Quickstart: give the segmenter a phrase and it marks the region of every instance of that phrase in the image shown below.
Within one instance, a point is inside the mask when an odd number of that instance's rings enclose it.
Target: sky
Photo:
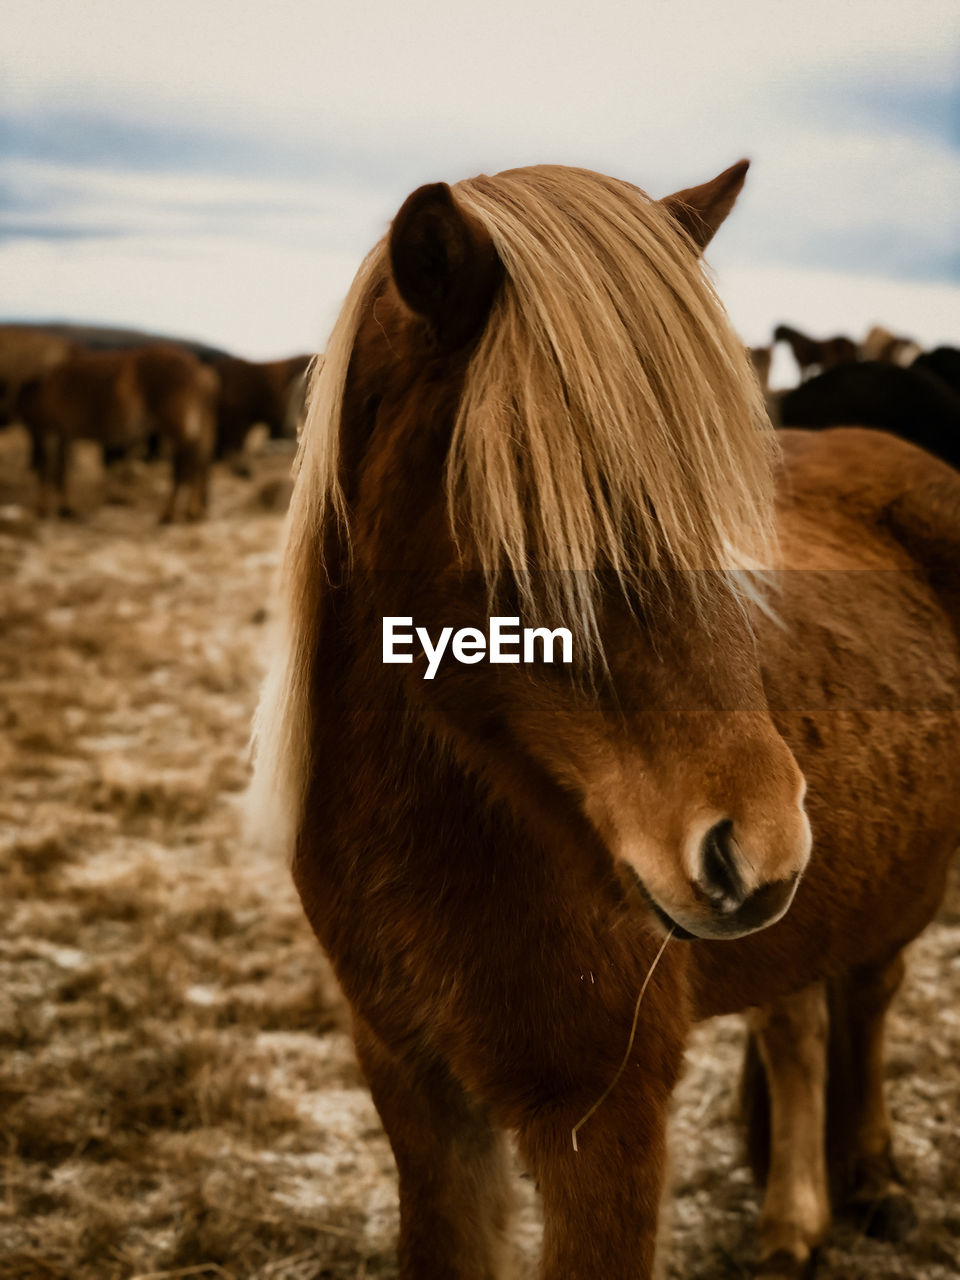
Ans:
[[[745,192],[708,252],[708,265],[744,341],[760,345],[781,320],[820,336],[843,332],[859,338],[875,322],[928,344],[960,342],[960,4],[955,0],[668,0],[429,2],[425,0],[82,0],[5,0],[0,59],[0,318],[55,318],[127,325],[202,339],[256,359],[321,348],[357,266],[412,188],[537,161],[585,165],[634,181],[655,196],[705,180],[744,155],[753,160]]]

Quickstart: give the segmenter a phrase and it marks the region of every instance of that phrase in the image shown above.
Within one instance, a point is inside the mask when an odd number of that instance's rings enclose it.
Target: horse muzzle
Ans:
[[[735,939],[766,928],[782,918],[790,907],[810,855],[811,841],[809,823],[802,809],[798,809],[798,818],[776,861],[779,874],[764,880],[757,874],[758,861],[747,853],[734,823],[726,818],[712,824],[684,861],[689,873],[684,880],[644,874],[643,859],[628,856],[625,860],[649,906],[661,924],[678,938]]]

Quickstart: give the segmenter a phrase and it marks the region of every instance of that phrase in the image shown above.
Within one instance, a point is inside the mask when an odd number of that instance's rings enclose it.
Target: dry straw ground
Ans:
[[[389,1149],[353,1060],[335,984],[303,921],[283,868],[258,861],[241,842],[239,800],[246,780],[245,741],[258,678],[267,597],[280,523],[286,459],[261,459],[251,481],[217,472],[212,520],[199,527],[156,528],[164,475],[150,466],[105,482],[92,455],[84,455],[81,500],[110,499],[84,521],[37,527],[29,516],[24,440],[13,430],[0,438],[0,1280],[114,1280],[166,1276],[308,1280],[395,1276],[396,1182]],[[937,921],[913,951],[911,975],[893,1021],[890,1060],[891,1098],[904,1167],[917,1192],[922,1226],[903,1247],[864,1242],[851,1225],[839,1226],[822,1263],[822,1277],[947,1280],[960,1274],[960,880]],[[699,1029],[676,1112],[671,1276],[709,1280],[748,1276],[756,1199],[741,1157],[734,1111],[740,1028],[735,1018]],[[518,1170],[520,1272],[528,1277],[538,1229],[534,1190]]]

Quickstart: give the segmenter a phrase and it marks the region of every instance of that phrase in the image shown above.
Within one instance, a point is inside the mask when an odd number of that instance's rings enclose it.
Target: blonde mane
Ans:
[[[688,240],[664,208],[627,183],[582,170],[547,165],[463,181],[452,188],[459,203],[488,228],[506,273],[466,374],[448,457],[446,483],[451,527],[465,555],[482,569],[493,592],[503,574],[515,579],[530,616],[560,618],[596,651],[598,572],[611,569],[632,595],[648,596],[652,585],[680,571],[722,570],[735,597],[752,594],[750,570],[773,563],[773,435],[750,363]],[[282,636],[256,715],[255,806],[272,796],[296,830],[312,765],[311,678],[325,590],[322,556],[324,530],[333,519],[349,534],[339,472],[340,421],[347,370],[361,319],[388,271],[386,241],[379,243],[363,263],[312,382],[281,571]]]

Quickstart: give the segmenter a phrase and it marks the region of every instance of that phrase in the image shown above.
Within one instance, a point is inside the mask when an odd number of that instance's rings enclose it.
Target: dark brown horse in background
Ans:
[[[873,432],[784,433],[777,463],[754,375],[703,275],[697,257],[733,204],[747,169],[743,162],[706,184],[655,203],[629,183],[547,166],[419,189],[357,276],[312,391],[284,552],[281,642],[261,700],[254,799],[270,832],[287,831],[297,888],[352,1006],[357,1050],[396,1156],[400,1185],[400,1277],[497,1280],[506,1275],[509,1182],[504,1130],[513,1131],[543,1196],[543,1280],[650,1280],[654,1265],[669,1102],[692,1021],[748,1007],[768,1085],[772,1139],[761,1233],[761,1275],[799,1275],[828,1229],[825,1081],[830,1019],[824,985],[842,986],[851,1054],[844,1195],[878,1212],[906,1202],[893,1164],[882,1087],[883,1016],[902,975],[901,951],[936,912],[960,829],[959,476],[918,449]],[[484,630],[491,611],[575,633],[575,667],[447,663],[430,681],[417,643],[406,666],[382,663],[381,619]],[[786,570],[771,585],[751,571],[759,562]]]
[[[790,347],[798,366],[801,379],[808,377],[815,371],[854,361],[859,358],[859,347],[851,339],[840,335],[822,340],[813,339],[794,328],[781,324],[774,331],[774,344],[783,341]]]
[[[906,368],[882,361],[862,361],[829,369],[785,393],[777,400],[777,412],[781,426],[820,428],[854,423],[894,432],[954,466],[960,468],[960,393],[918,360]]]
[[[220,458],[241,452],[248,432],[257,424],[267,425],[271,438],[296,437],[298,419],[302,408],[301,384],[312,357],[302,355],[269,362],[253,362],[227,355],[212,362],[219,376],[221,389],[218,410],[216,454]]]
[[[912,363],[910,367],[916,371],[922,371],[936,377],[955,393],[960,394],[960,349],[950,346],[940,346],[918,356]]]
[[[68,485],[72,446],[78,438],[99,442],[107,459],[146,447],[154,435],[169,454],[172,473],[171,491],[160,519],[166,523],[175,519],[180,493],[186,491],[185,515],[197,519],[206,513],[209,470],[213,451],[218,383],[214,371],[180,348],[159,344],[116,352],[76,352],[42,375],[21,385],[14,411],[30,432],[39,484],[38,509],[47,515],[56,499],[61,514],[71,514]]]

